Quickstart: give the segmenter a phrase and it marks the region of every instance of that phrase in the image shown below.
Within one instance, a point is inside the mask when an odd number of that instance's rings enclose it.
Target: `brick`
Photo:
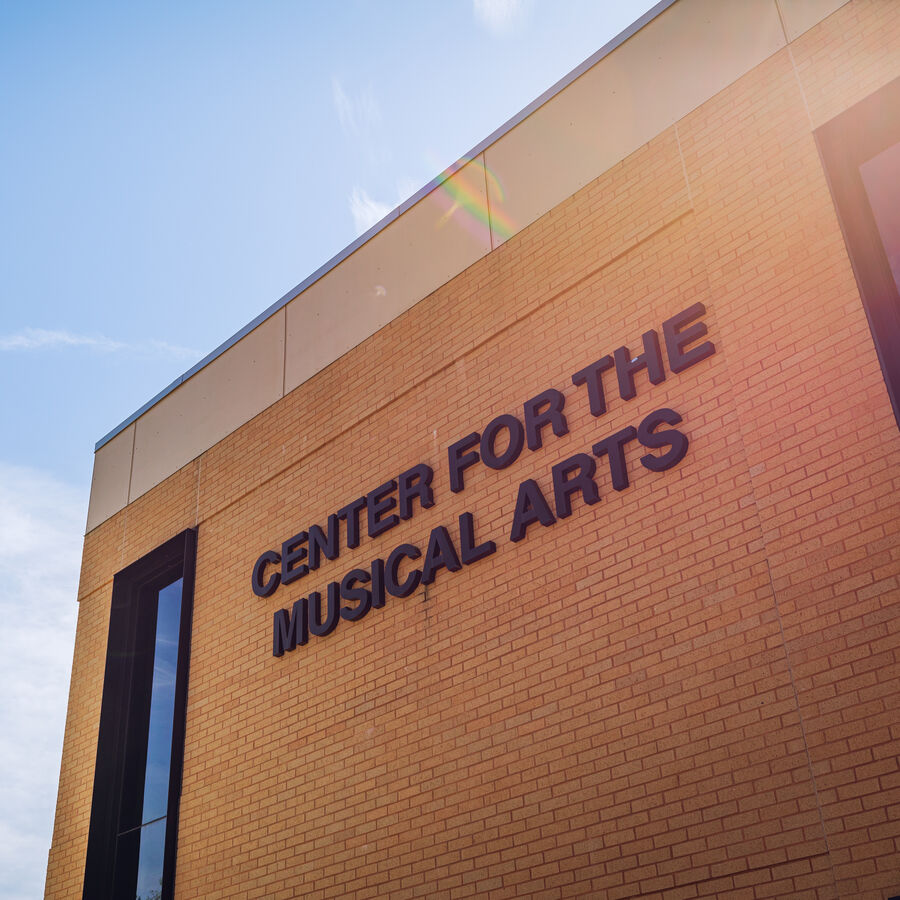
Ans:
[[[85,538],[73,672],[46,898],[81,897],[113,575],[190,524],[199,536],[176,897],[445,897],[884,897],[897,860],[897,625],[900,620],[900,441],[810,124],[820,124],[898,74],[898,13],[893,4],[853,0],[779,51],[93,531]],[[273,611],[405,542],[422,546],[437,524],[454,532],[465,510],[497,553],[340,628],[278,659],[270,656]],[[434,467],[435,504],[264,600],[251,595],[247,579],[256,556],[420,461]],[[508,530],[519,484],[529,478],[552,493],[552,466],[663,406],[678,410],[691,445],[678,467],[651,473],[634,442],[625,448],[631,485],[614,491],[607,460],[597,461],[598,504],[575,499],[571,515],[512,544]],[[654,386],[639,372],[635,400],[623,402],[609,383],[607,414],[595,418],[572,374],[696,302],[703,302],[716,354]],[[500,471],[473,465],[461,494],[449,491],[446,446],[551,386],[565,393],[568,431]]]

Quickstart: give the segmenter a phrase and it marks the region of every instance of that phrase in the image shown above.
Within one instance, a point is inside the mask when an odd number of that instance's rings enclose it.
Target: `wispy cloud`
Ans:
[[[115,351],[123,349],[124,345],[120,342],[103,337],[74,334],[69,332],[63,331],[27,328],[17,333],[6,335],[0,335],[0,350],[26,350],[65,346],[82,346],[105,351]]]
[[[355,186],[352,191],[349,199],[350,209],[352,214],[357,235],[361,235],[379,221],[393,209],[391,205],[374,199],[362,188]]]
[[[381,124],[381,113],[371,85],[367,85],[362,91],[352,96],[346,91],[338,78],[334,77],[332,81],[332,88],[333,100],[340,124],[346,135],[353,137],[362,137],[367,135]]]
[[[530,5],[529,0],[473,0],[473,11],[477,22],[495,35],[505,35],[511,32],[524,21]]]
[[[85,335],[62,330],[48,330],[36,328],[26,328],[14,333],[0,336],[0,351],[21,351],[55,349],[69,347],[79,347],[100,352],[128,352],[145,354],[164,355],[187,358],[192,357],[196,358],[199,354],[197,350],[160,341],[150,340],[134,343],[118,341],[101,335]]]
[[[0,462],[0,612],[4,649],[0,659],[0,795],[3,799],[0,826],[0,896],[14,900],[41,895],[52,829],[77,607],[76,596],[86,499],[81,493],[41,472]]]

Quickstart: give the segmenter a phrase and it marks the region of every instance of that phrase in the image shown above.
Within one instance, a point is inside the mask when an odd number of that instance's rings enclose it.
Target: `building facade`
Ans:
[[[98,444],[80,584],[77,639],[46,897],[288,898],[317,897],[887,898],[900,895],[900,373],[897,150],[900,140],[900,5],[890,0],[667,0]]]

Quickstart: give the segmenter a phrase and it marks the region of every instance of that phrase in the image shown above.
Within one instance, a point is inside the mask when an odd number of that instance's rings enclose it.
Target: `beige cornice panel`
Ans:
[[[95,453],[86,529],[90,531],[127,505],[132,464],[132,455],[136,424],[132,423]]]
[[[495,245],[535,220],[785,45],[786,41],[774,0],[682,0],[658,16],[623,44],[484,151],[489,171],[489,196]]]
[[[792,41],[814,26],[848,2],[848,0],[777,0],[784,24],[788,40]]]
[[[482,157],[478,157],[452,176],[287,305],[287,342],[285,391],[291,391],[489,252],[490,236],[487,224],[487,197]]]
[[[282,397],[284,348],[284,309],[276,313],[144,413],[135,424],[134,458],[129,502],[134,500]]]

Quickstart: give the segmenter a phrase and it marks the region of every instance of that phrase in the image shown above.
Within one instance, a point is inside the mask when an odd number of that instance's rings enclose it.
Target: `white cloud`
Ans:
[[[355,186],[352,191],[349,199],[350,207],[357,235],[361,235],[379,221],[393,209],[391,205],[375,200],[362,188]]]
[[[73,488],[35,470],[0,462],[0,612],[3,650],[0,659],[0,896],[12,900],[41,896],[52,831],[77,609],[76,596],[87,498]]]
[[[380,125],[381,119],[381,113],[371,85],[355,96],[350,96],[344,89],[340,81],[336,77],[332,79],[332,90],[334,102],[339,121],[346,135],[353,137],[363,137],[368,135]]]
[[[39,348],[65,346],[85,346],[100,350],[113,351],[122,349],[124,344],[107,338],[73,334],[69,332],[27,328],[17,333],[0,336],[0,350],[38,349]]]
[[[154,340],[136,343],[121,342],[102,336],[78,334],[60,330],[48,330],[36,328],[26,328],[14,333],[0,336],[0,351],[40,350],[67,347],[82,347],[101,352],[122,352],[162,354],[180,357],[198,357],[198,350]]]
[[[473,0],[473,10],[476,20],[489,31],[497,35],[504,35],[509,33],[523,21],[528,11],[528,0]]]
[[[376,224],[395,208],[414,195],[421,185],[408,176],[402,176],[396,180],[396,199],[393,203],[380,201],[371,197],[365,189],[358,186],[354,187],[348,199],[351,213],[353,217],[356,232],[359,236]]]

